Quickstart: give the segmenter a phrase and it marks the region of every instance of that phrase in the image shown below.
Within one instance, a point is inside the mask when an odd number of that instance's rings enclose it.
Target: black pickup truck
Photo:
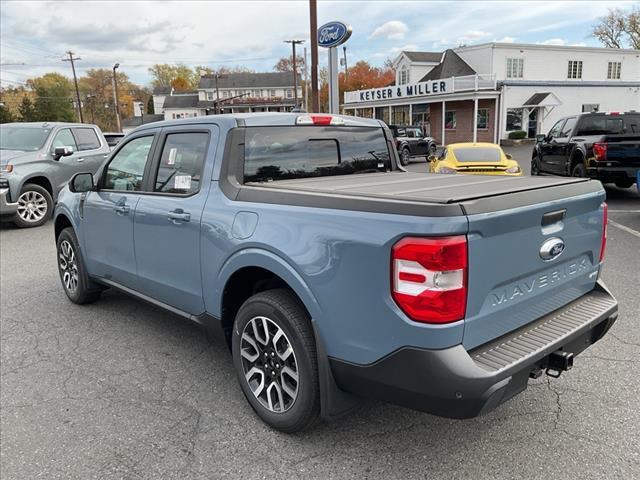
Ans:
[[[531,173],[535,175],[546,174],[594,178],[606,183],[614,183],[621,188],[631,187],[635,183],[640,164],[640,113],[634,112],[620,113],[588,113],[563,118],[556,123],[547,135],[539,135],[532,154]]]

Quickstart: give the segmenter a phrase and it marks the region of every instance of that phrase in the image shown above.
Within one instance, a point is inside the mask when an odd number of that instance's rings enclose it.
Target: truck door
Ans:
[[[95,173],[101,166],[108,155],[105,151],[108,148],[107,145],[102,145],[94,128],[90,127],[73,127],[71,130],[76,143],[79,155],[76,159],[77,167],[78,171]]]
[[[137,290],[190,314],[198,314],[204,311],[201,271],[201,216],[209,191],[214,156],[219,136],[218,127],[214,125],[186,125],[166,128],[162,130],[146,189],[149,193],[141,197],[137,205],[135,215],[134,242],[138,276],[138,286]]]
[[[545,172],[552,173],[557,173],[559,169],[557,165],[558,161],[558,145],[557,140],[560,136],[565,120],[564,118],[554,125],[545,139],[540,146],[540,169]]]
[[[82,206],[84,245],[88,270],[103,278],[134,289],[137,281],[134,248],[134,214],[144,186],[144,178],[148,175],[155,137],[154,133],[142,132],[125,142],[110,160],[98,182],[97,191],[88,192]]]

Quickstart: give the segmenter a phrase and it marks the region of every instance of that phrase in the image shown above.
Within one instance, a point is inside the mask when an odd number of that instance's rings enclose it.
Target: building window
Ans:
[[[260,97],[260,90],[253,90],[253,97],[257,98]]]
[[[478,108],[477,123],[477,128],[480,129],[488,129],[489,119],[489,109],[483,108],[479,109]]]
[[[507,67],[506,78],[523,78],[523,74],[524,60],[523,58],[507,58]]]
[[[275,89],[271,89],[270,92],[270,97],[276,97],[276,91]]]
[[[229,92],[225,90],[225,91],[222,92],[222,98],[228,98],[229,96]]]
[[[599,104],[582,104],[582,112],[585,113],[595,112],[599,111]]]
[[[618,81],[621,77],[621,62],[608,62],[607,79],[618,79]]]
[[[523,111],[520,107],[516,109],[507,109],[506,130],[509,131],[518,131],[522,130],[522,121]]]
[[[457,125],[456,118],[456,111],[446,111],[445,114],[445,129],[450,130],[455,130]]]
[[[293,90],[291,89],[287,89],[286,92],[286,98],[293,98]]]
[[[400,70],[399,75],[399,84],[402,85],[409,83],[409,73],[408,68],[404,65],[403,65]]]
[[[214,93],[212,92],[207,92],[206,97],[206,99],[210,101],[213,100],[214,100]]]
[[[568,63],[568,70],[567,79],[582,79],[582,71],[583,61],[571,60]]]

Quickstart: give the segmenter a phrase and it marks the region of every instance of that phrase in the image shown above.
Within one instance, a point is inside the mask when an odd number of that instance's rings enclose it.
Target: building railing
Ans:
[[[485,89],[495,89],[497,84],[496,78],[495,74],[476,74],[474,75],[470,75],[458,77],[453,77],[454,83],[454,92]]]

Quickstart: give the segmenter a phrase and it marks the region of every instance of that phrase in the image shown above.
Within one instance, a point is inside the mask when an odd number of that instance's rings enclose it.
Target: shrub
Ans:
[[[511,139],[523,139],[527,137],[527,133],[525,131],[519,130],[521,131],[513,131],[508,134],[508,138]]]

